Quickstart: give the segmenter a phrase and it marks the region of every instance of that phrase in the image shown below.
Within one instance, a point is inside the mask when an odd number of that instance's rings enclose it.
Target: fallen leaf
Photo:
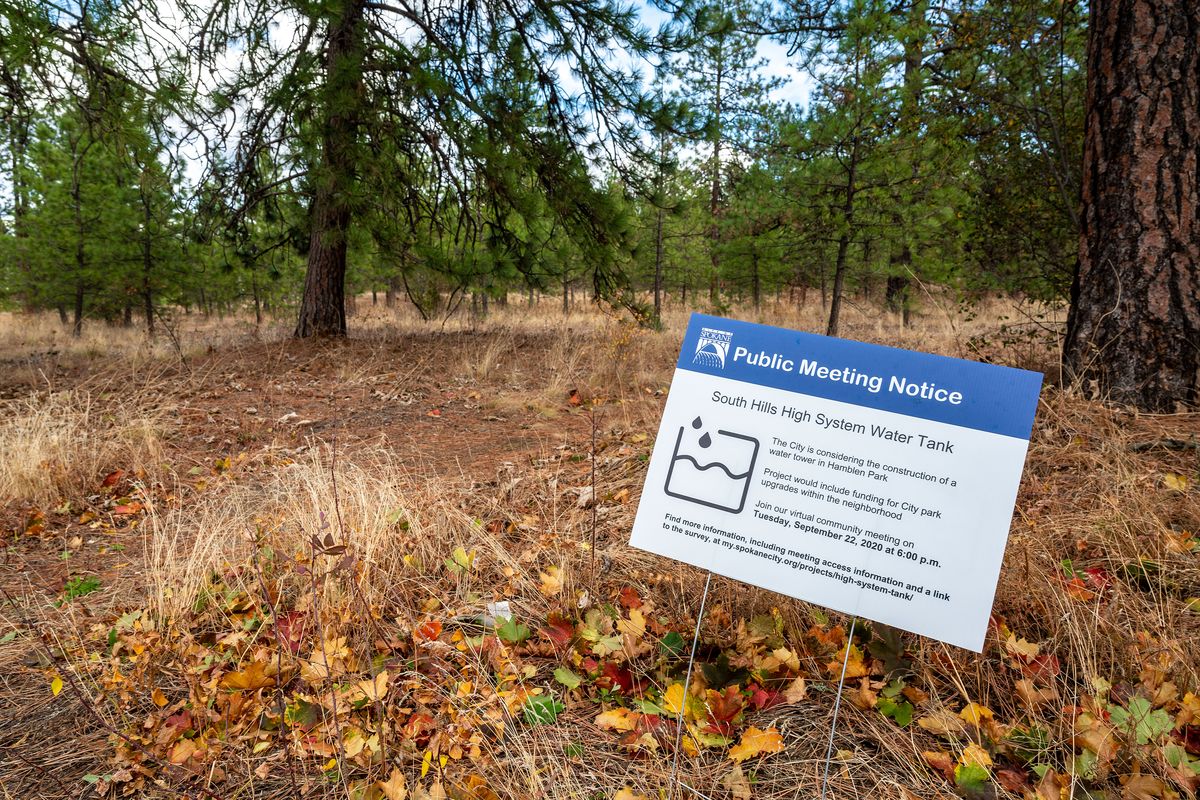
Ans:
[[[804,677],[796,677],[788,686],[783,693],[785,704],[794,704],[807,698],[807,685]]]
[[[959,762],[962,766],[968,767],[975,766],[986,768],[992,766],[993,762],[989,753],[977,744],[973,742],[967,745],[960,757]]]
[[[561,568],[557,566],[549,566],[546,570],[539,573],[540,583],[538,588],[540,593],[547,597],[552,597],[557,595],[563,590],[563,577]]]
[[[599,727],[604,729],[616,731],[632,731],[635,726],[635,720],[630,718],[630,713],[629,709],[623,708],[615,708],[598,715],[595,720],[595,724]]]
[[[1029,642],[1023,638],[1019,639],[1012,633],[1005,642],[1005,649],[1010,655],[1017,656],[1021,656],[1029,659],[1036,657],[1040,651],[1040,646],[1035,643]]]
[[[64,684],[62,678],[56,674],[51,681],[51,690],[53,696],[57,696],[62,690]]]
[[[1121,778],[1123,800],[1165,800],[1178,798],[1178,793],[1174,792],[1160,779],[1149,775],[1139,774],[1133,774]]]
[[[1190,486],[1190,479],[1186,476],[1178,473],[1168,472],[1163,475],[1163,483],[1170,491],[1183,493],[1187,492]]]
[[[645,795],[635,793],[628,787],[623,787],[615,793],[612,800],[648,800]]]
[[[663,693],[661,704],[664,710],[673,715],[678,715],[683,706],[685,694],[685,690],[682,683],[674,683]]]
[[[831,661],[825,666],[831,675],[838,676],[842,674],[843,662],[845,665],[845,678],[849,679],[867,676],[868,672],[862,651],[855,645],[848,643],[837,654],[836,658]],[[845,656],[849,647],[849,658]]]
[[[921,754],[926,763],[936,771],[943,775],[948,781],[954,782],[954,761],[950,755],[942,751],[923,751]]]
[[[957,736],[966,732],[966,726],[961,717],[946,709],[939,709],[923,716],[917,720],[918,726],[934,734],[944,736]]]
[[[384,698],[387,692],[387,687],[389,679],[389,674],[387,670],[383,670],[373,678],[361,681],[357,683],[355,688],[368,700],[374,702],[378,701]]]
[[[978,728],[984,720],[990,720],[994,718],[994,713],[989,709],[976,703],[972,702],[966,705],[958,714],[963,720]]]
[[[1005,790],[1017,794],[1023,794],[1029,787],[1029,783],[1027,774],[1019,770],[1007,768],[997,770],[995,774],[996,780]]]
[[[168,700],[161,690],[156,687],[152,693],[152,700],[156,706],[161,708],[166,706],[168,704]]]
[[[193,739],[184,738],[177,741],[169,753],[168,760],[173,764],[180,765],[184,763],[195,755],[199,749]]]
[[[739,763],[749,758],[761,755],[780,752],[784,749],[784,743],[780,734],[774,727],[764,730],[751,726],[743,733],[740,742],[729,750],[728,757]]]
[[[274,675],[276,671],[276,664],[263,661],[256,661],[250,663],[245,669],[227,674],[222,679],[220,684],[222,688],[238,691],[252,691],[274,685]]]
[[[730,772],[725,775],[721,782],[722,786],[727,789],[735,800],[750,800],[752,794],[749,781],[740,764],[736,764]]]
[[[636,588],[629,586],[623,586],[618,593],[618,600],[622,607],[629,609],[641,608],[644,602]]]

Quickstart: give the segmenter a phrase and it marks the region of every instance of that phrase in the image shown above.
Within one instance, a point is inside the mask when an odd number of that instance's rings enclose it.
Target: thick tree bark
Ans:
[[[1064,351],[1064,375],[1105,399],[1155,411],[1168,411],[1200,401],[1200,121],[1200,4],[1175,0],[1093,0],[1089,38],[1080,249]]]
[[[304,292],[294,336],[301,338],[316,336],[342,336],[346,334],[345,284],[348,238],[352,217],[353,194],[357,177],[358,109],[363,91],[362,74],[364,53],[361,41],[364,9],[362,0],[342,0],[330,22],[325,54],[324,119],[321,163],[309,216],[311,231]]]

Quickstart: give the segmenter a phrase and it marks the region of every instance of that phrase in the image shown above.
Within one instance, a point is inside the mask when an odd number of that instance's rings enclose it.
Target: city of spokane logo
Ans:
[[[700,333],[692,363],[708,367],[724,367],[732,336],[731,332],[708,328],[702,328]]]

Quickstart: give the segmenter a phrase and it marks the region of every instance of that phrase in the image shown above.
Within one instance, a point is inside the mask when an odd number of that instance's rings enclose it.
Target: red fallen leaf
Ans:
[[[1102,592],[1108,587],[1111,582],[1111,577],[1108,571],[1099,567],[1085,568],[1083,572],[1092,588],[1098,593]]]
[[[601,676],[595,683],[602,688],[608,687],[619,690],[627,694],[631,693],[634,689],[635,681],[629,668],[621,667],[612,662],[604,662],[602,669]]]
[[[125,472],[123,469],[118,469],[108,474],[101,482],[101,487],[108,488],[113,486],[124,476]]]
[[[1061,670],[1060,661],[1056,655],[1045,653],[1029,658],[1021,657],[1018,661],[1018,666],[1023,674],[1033,680],[1048,680],[1057,676]]]
[[[941,774],[949,781],[954,782],[955,764],[953,758],[947,753],[939,751],[923,751],[921,755],[928,765]]]
[[[541,635],[559,648],[565,648],[569,647],[574,637],[575,631],[575,624],[558,613],[552,613],[547,620],[548,625],[540,630]]]
[[[436,640],[440,635],[442,630],[442,623],[437,620],[431,620],[421,624],[414,630],[413,635],[414,639],[419,642]]]
[[[434,408],[429,411],[426,414],[427,417],[438,417],[442,416],[441,410],[437,408]]]
[[[130,503],[116,506],[111,512],[115,515],[133,515],[143,511],[143,505],[139,502],[135,501]]]
[[[190,710],[184,709],[165,718],[163,725],[156,737],[157,744],[166,745],[173,742],[185,733],[193,728],[193,718]]]
[[[1007,768],[1002,768],[995,771],[995,777],[998,783],[1006,790],[1015,794],[1023,794],[1026,789],[1030,786],[1027,775],[1023,772],[1015,769]]]
[[[579,406],[583,404],[583,399],[578,390],[572,387],[569,391],[567,402],[570,406]]]
[[[279,616],[276,627],[280,640],[292,654],[299,654],[306,630],[307,620],[307,612],[299,611],[289,611]]]
[[[413,713],[401,728],[401,734],[404,738],[416,741],[422,738],[427,738],[430,734],[437,726],[432,716],[425,712],[418,711]]]
[[[1088,588],[1087,583],[1081,578],[1077,576],[1063,582],[1067,593],[1072,598],[1081,602],[1088,602],[1096,597],[1096,593]]]
[[[1200,725],[1194,725],[1190,724],[1182,727],[1178,733],[1185,749],[1194,754],[1200,755]]]
[[[619,591],[619,601],[622,606],[627,609],[639,609],[643,606],[643,602],[638,592],[634,587],[626,586]]]
[[[759,710],[764,710],[779,704],[783,699],[781,693],[775,690],[767,690],[755,684],[748,687],[751,691],[750,702]]]
[[[731,735],[734,730],[734,723],[744,710],[744,699],[736,686],[728,686],[722,693],[711,689],[707,691],[705,703],[708,713],[708,729],[723,735]]]

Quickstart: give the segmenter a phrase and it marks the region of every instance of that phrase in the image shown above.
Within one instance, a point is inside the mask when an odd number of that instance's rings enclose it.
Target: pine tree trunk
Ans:
[[[714,132],[710,200],[710,214],[711,220],[709,233],[711,270],[709,292],[709,301],[715,304],[719,301],[720,285],[720,261],[719,246],[721,233],[719,219],[722,204],[721,187],[721,149],[723,133],[722,126],[723,102],[722,89],[722,81],[724,74],[723,62],[718,62],[714,93]]]
[[[859,153],[858,140],[856,136],[852,141],[844,192],[845,196],[842,209],[843,230],[839,238],[826,332],[826,336],[837,336],[838,332],[841,302],[844,289],[845,274],[847,266],[847,253],[853,226],[855,196],[857,191],[857,160]],[[824,281],[822,287],[824,296]]]
[[[363,50],[361,40],[364,8],[362,0],[344,0],[330,23],[325,55],[324,118],[322,161],[310,213],[311,233],[304,292],[294,335],[298,338],[314,336],[334,337],[346,335],[345,280],[349,231],[352,219],[352,196],[356,182],[358,118],[356,111],[362,95]]]
[[[21,299],[23,309],[31,312],[35,306],[35,300],[28,246],[28,227],[27,222],[29,207],[25,160],[29,143],[31,121],[22,104],[20,110],[14,114],[10,126],[11,176],[11,188],[13,196],[12,219],[12,228],[15,247],[15,265],[22,284]]]
[[[656,213],[655,234],[655,262],[653,286],[654,317],[656,324],[661,324],[664,268],[664,212],[663,208],[658,208]]]
[[[1109,400],[1153,411],[1174,411],[1178,405],[1200,402],[1200,123],[1200,4],[1175,0],[1093,0],[1089,30],[1080,253],[1074,281],[1064,352],[1064,375]]]
[[[153,337],[155,333],[153,298],[152,286],[153,256],[151,231],[152,211],[147,189],[143,183],[142,188],[143,221],[142,238],[142,283],[141,292],[146,326],[148,335]]]

